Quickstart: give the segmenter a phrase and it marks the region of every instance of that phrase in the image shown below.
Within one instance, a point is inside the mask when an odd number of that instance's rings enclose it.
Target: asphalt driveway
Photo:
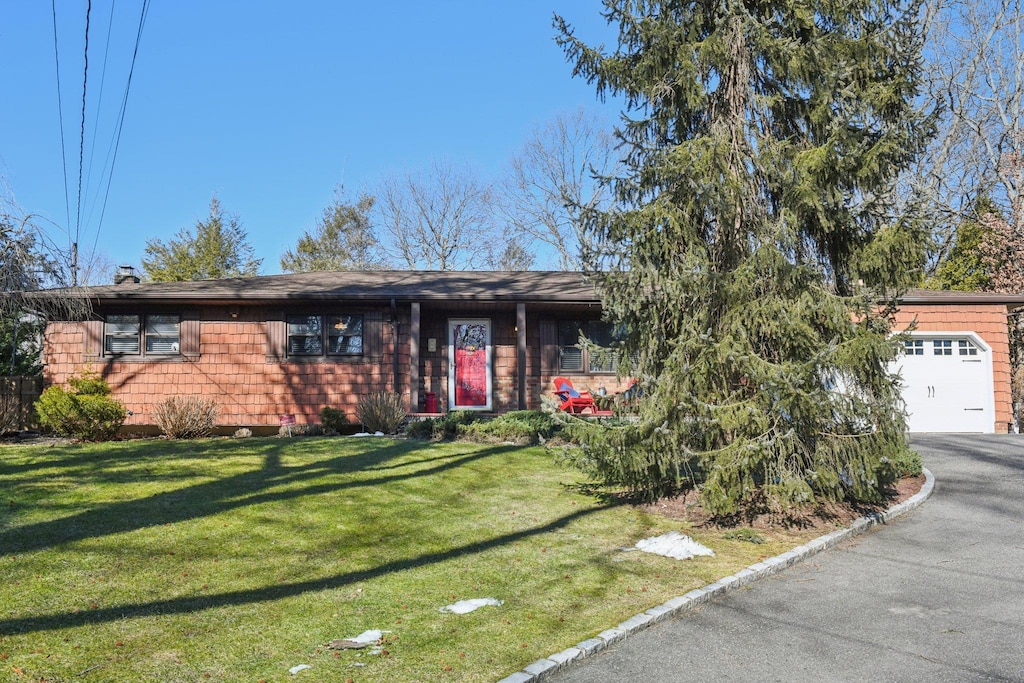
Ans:
[[[732,592],[682,616],[658,624],[547,678],[558,683],[605,681],[814,681],[1024,681],[1024,437],[1017,435],[928,435],[914,435],[912,442],[937,480],[932,498],[907,515],[809,559],[785,571]]]

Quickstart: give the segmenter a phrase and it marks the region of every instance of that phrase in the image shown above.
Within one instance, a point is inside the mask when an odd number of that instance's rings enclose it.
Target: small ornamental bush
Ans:
[[[438,418],[430,418],[410,423],[407,427],[406,433],[410,438],[441,440],[449,440],[457,438],[465,434],[468,426],[477,422],[479,418],[478,414],[472,411],[454,411]]]
[[[328,406],[324,406],[321,410],[320,415],[322,427],[328,432],[333,432],[340,433],[349,426],[349,421],[345,412],[341,410]]]
[[[70,392],[59,386],[51,386],[44,391],[36,405],[36,409],[41,425],[59,435],[93,441],[102,441],[112,439],[124,422],[127,413],[123,405],[110,396],[111,390],[103,377],[87,372],[80,376],[69,378]]]
[[[551,416],[539,411],[524,411],[511,411],[492,420],[482,420],[463,426],[462,431],[464,435],[474,440],[512,442],[519,444],[534,444],[551,438],[558,430],[559,426]]]
[[[324,434],[323,426],[319,424],[296,424],[294,425],[287,425],[279,427],[278,435],[284,437],[320,436]]]
[[[356,416],[365,429],[372,432],[380,432],[389,434],[396,433],[406,417],[404,398],[400,394],[385,392],[376,392],[361,397],[356,408]]]
[[[167,437],[178,439],[199,438],[208,436],[212,433],[219,406],[213,400],[194,396],[175,396],[165,400],[156,407],[155,414],[156,424]]]

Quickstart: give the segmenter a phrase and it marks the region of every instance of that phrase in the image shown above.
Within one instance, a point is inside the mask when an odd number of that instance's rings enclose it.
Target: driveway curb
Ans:
[[[553,672],[569,666],[574,662],[597,653],[614,643],[665,619],[671,618],[751,582],[769,576],[860,534],[880,524],[886,524],[920,506],[933,492],[935,481],[931,471],[923,469],[926,480],[920,491],[909,499],[882,512],[855,519],[850,527],[832,532],[779,555],[759,562],[702,588],[694,590],[645,611],[570,648],[533,662],[525,668],[502,679],[497,683],[529,683],[541,680]]]

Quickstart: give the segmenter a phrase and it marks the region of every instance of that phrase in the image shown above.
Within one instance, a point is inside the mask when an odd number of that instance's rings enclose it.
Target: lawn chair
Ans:
[[[578,415],[612,416],[613,412],[609,410],[600,410],[589,392],[580,392],[575,389],[569,379],[562,377],[556,377],[553,381],[555,388],[555,395],[559,397],[561,402],[559,409],[565,412]]]

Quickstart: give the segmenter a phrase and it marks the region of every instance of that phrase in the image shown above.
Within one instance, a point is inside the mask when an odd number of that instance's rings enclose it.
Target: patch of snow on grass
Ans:
[[[500,606],[504,602],[491,598],[479,598],[475,599],[463,600],[438,609],[443,613],[466,614],[484,606]]]
[[[678,532],[672,531],[663,535],[638,541],[635,546],[640,550],[676,559],[691,559],[696,555],[709,556],[716,555],[712,550],[698,543],[689,537]]]

